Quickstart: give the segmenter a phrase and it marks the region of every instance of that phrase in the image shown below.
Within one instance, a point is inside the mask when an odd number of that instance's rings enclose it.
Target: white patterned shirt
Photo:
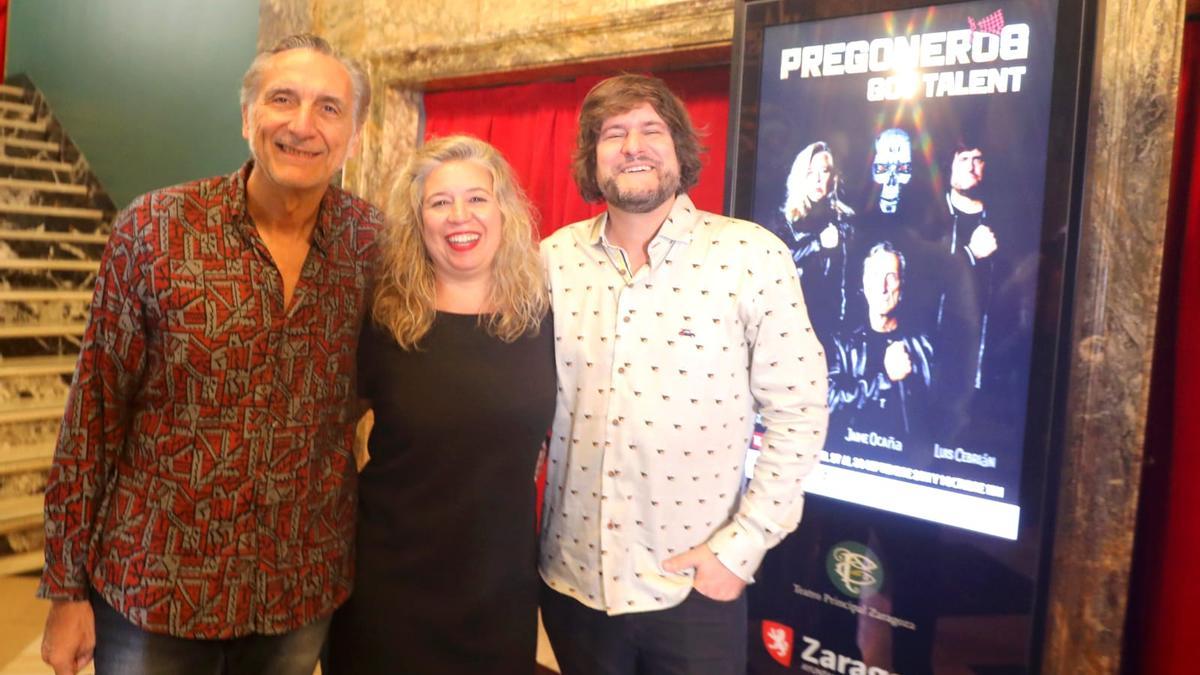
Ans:
[[[664,572],[661,562],[705,542],[727,568],[749,583],[767,550],[797,526],[803,506],[802,478],[817,464],[827,425],[825,357],[810,325],[792,257],[779,239],[756,224],[700,211],[682,194],[648,248],[648,263],[630,275],[624,252],[605,237],[606,214],[562,228],[543,242],[542,251],[552,296],[558,381],[557,405],[550,446],[540,562],[541,575],[550,587],[592,608],[614,614],[662,609],[681,603],[691,590],[692,575]],[[741,488],[757,411],[767,428],[754,474],[744,495]]]

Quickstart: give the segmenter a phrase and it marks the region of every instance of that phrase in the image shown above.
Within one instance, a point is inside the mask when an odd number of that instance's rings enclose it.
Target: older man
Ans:
[[[354,353],[380,212],[329,183],[354,147],[371,92],[364,73],[317,36],[290,36],[256,58],[244,77],[241,95],[243,128],[253,158],[235,173],[160,190],[139,198],[117,217],[105,254],[46,493],[46,564],[39,595],[53,600],[41,649],[57,674],[78,672],[94,655],[98,673],[311,673],[332,612],[351,592],[353,515]]]
[[[745,672],[747,614],[744,590],[766,552],[798,524],[803,502],[802,478],[816,463],[826,428],[826,370],[823,352],[810,326],[792,257],[779,239],[758,225],[699,210],[685,194],[700,175],[699,142],[683,105],[658,79],[628,75],[602,81],[587,96],[582,107],[574,176],[585,199],[606,201],[606,214],[562,228],[542,244],[553,301],[559,393],[551,441],[540,567],[544,581],[543,618],[564,675],[640,673],[736,674]],[[754,477],[743,495],[744,466],[757,411],[768,428]]]
[[[889,449],[884,455],[892,455],[907,445],[911,454],[912,440],[918,440],[924,461],[928,461],[928,394],[931,383],[933,348],[928,336],[901,312],[906,269],[905,257],[889,241],[876,243],[868,252],[862,264],[862,290],[867,313],[861,324],[834,337],[829,360],[829,397],[833,432],[838,439],[859,438],[869,431],[887,440]]]

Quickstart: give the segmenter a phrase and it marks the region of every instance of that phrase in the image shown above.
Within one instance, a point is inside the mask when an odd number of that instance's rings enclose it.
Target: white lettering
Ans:
[[[997,59],[999,54],[999,41],[998,37],[992,34],[981,32],[973,32],[972,37],[972,43],[971,58],[974,63],[985,63],[993,61]]]
[[[780,79],[784,80],[788,79],[789,74],[799,69],[802,50],[801,48],[786,48],[781,51]]]
[[[961,448],[956,448],[954,455],[955,461],[972,464],[987,468],[995,468],[997,464],[996,458],[986,453],[975,453],[967,451]]]
[[[816,640],[803,634],[802,639],[807,645],[801,655],[802,659],[807,662],[819,665],[819,662],[815,656],[821,645],[820,641]]]
[[[793,587],[794,593],[812,600],[822,600],[821,594],[816,591],[807,588],[793,582]]]
[[[870,42],[869,59],[869,69],[873,72],[880,72],[889,70],[892,59],[893,47],[892,41],[887,38],[878,38]]]
[[[803,48],[801,71],[800,75],[802,78],[811,77],[821,77],[820,64],[822,53],[821,47],[817,46],[808,46]]]
[[[946,48],[945,65],[949,66],[956,65],[965,65],[970,63],[970,58],[969,54],[971,42],[971,31],[968,29],[957,30],[946,32]]]
[[[956,448],[948,448],[937,443],[934,443],[933,454],[934,458],[939,459],[951,460],[956,462],[975,465],[986,468],[996,468],[998,463],[998,459],[986,452],[980,453],[968,451],[960,447]]]
[[[843,62],[843,58],[846,46],[846,43],[832,43],[825,45],[824,56],[824,64],[823,73],[827,76],[832,76],[843,75],[845,72]]]
[[[975,95],[1014,92],[1020,91],[1022,78],[1026,71],[1025,66],[1011,66],[1007,67],[978,69],[967,71],[947,71],[923,74],[921,78],[924,84],[924,94],[926,98],[953,96]]]
[[[880,611],[874,608],[868,608],[868,616],[887,623],[895,627],[902,627],[911,630],[916,630],[916,624],[910,621],[905,620]]]
[[[1017,66],[1001,69],[1008,71],[1011,78],[1011,84],[1010,91],[1015,93],[1021,91],[1021,78],[1026,72],[1026,66]]]
[[[807,664],[812,664],[842,675],[900,675],[884,668],[876,666],[868,667],[864,661],[827,649],[823,649],[820,641],[803,634],[801,638],[807,645],[801,654],[801,659]]]
[[[892,73],[894,77],[919,69],[991,63],[997,60],[1016,61],[1027,59],[1029,54],[1030,26],[1024,23],[1006,24],[999,35],[962,29],[852,41],[783,48],[780,54],[780,80],[788,80],[796,71],[803,78],[867,73]],[[972,72],[965,84],[959,79],[960,94],[943,93],[939,95],[959,95],[972,93],[988,93],[1019,90],[1019,82],[1015,72],[1008,73],[1013,89],[998,89],[994,81],[997,76],[983,70]],[[886,78],[881,81],[873,80],[869,87],[876,100],[894,100],[915,93],[915,87],[910,91],[907,80],[889,82]],[[948,73],[925,73],[926,92],[934,90],[935,82],[929,75],[944,76]],[[989,88],[987,92],[972,90]]]
[[[853,429],[848,426],[843,440],[854,443],[889,449],[898,452],[903,452],[903,442],[892,436],[884,436],[873,431],[869,432],[860,432]]]
[[[1022,60],[1028,58],[1029,34],[1029,25],[1022,23],[1006,24],[1001,32],[1000,41],[1000,58],[1007,61],[1016,60]]]
[[[921,57],[920,62],[922,68],[939,67],[946,65],[946,59],[943,50],[946,33],[934,33],[926,34],[921,44]]]
[[[893,38],[894,42],[894,63],[891,65],[893,70],[918,67],[920,54],[920,48],[922,35],[918,34],[910,36],[896,36]]]
[[[870,48],[868,41],[863,40],[859,41],[854,41],[846,44],[845,57],[845,74],[858,74],[867,72],[869,61],[868,56]]]

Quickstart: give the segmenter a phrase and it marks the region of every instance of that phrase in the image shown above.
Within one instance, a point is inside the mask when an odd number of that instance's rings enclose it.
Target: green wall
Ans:
[[[238,91],[241,77],[255,54],[259,19],[258,0],[10,0],[6,74],[26,73],[45,95],[59,120],[89,161],[100,180],[119,207],[148,190],[211,175],[229,173],[247,159],[248,150],[240,134]]]

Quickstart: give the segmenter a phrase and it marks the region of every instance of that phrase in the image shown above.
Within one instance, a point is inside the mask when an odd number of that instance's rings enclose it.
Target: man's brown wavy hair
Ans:
[[[649,103],[667,125],[671,134],[680,168],[680,182],[677,195],[685,193],[698,182],[701,167],[700,154],[704,149],[682,101],[658,78],[642,75],[624,74],[601,81],[591,89],[584,99],[580,113],[577,146],[573,156],[573,177],[584,201],[597,202],[604,199],[596,175],[596,148],[602,125],[607,119],[630,111],[644,103]]]

